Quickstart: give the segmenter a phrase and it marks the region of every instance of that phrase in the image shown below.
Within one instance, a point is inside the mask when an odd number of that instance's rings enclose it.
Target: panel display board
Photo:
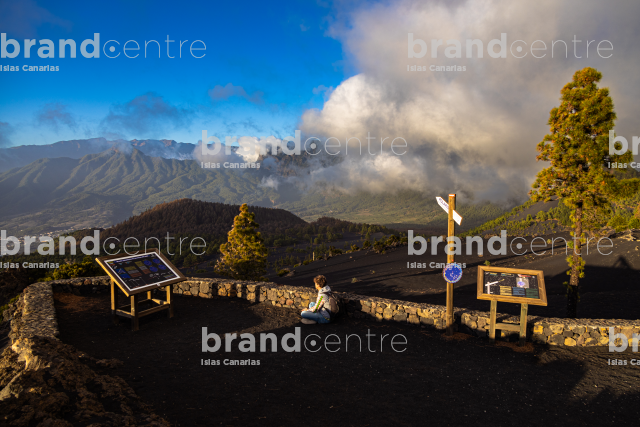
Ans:
[[[478,268],[477,299],[502,301],[516,303],[523,303],[535,305],[547,305],[547,301],[543,271],[480,266]]]
[[[112,279],[116,281],[121,289],[129,296],[137,293],[172,284],[185,280],[185,276],[174,266],[158,250],[153,250],[148,252],[135,255],[117,255],[98,258],[97,260],[102,267]]]

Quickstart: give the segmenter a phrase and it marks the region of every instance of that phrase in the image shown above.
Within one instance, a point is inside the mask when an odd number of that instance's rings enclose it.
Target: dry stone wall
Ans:
[[[186,281],[172,286],[174,294],[207,298],[223,297],[230,298],[237,298],[300,310],[308,306],[310,301],[315,301],[316,293],[313,288],[284,286],[268,282],[257,282],[222,279],[209,279],[191,278]],[[527,339],[537,343],[566,346],[608,346],[610,329],[615,333],[622,333],[630,340],[634,333],[640,335],[640,320],[580,319],[545,318],[533,316],[528,316]],[[341,311],[349,317],[382,321],[392,321],[417,325],[441,330],[445,328],[445,314],[446,310],[444,306],[423,304],[336,292],[341,304]],[[458,308],[454,308],[455,327],[458,331],[480,337],[487,337],[489,328],[489,313]],[[108,277],[71,279],[49,282],[55,292],[72,292],[76,294],[87,294],[108,291]],[[519,324],[519,317],[498,314],[498,322]],[[497,331],[497,337],[504,339],[515,339],[518,333],[507,331]]]
[[[11,327],[10,338],[13,343],[22,338],[31,338],[35,336],[39,336],[56,339],[59,333],[54,304],[52,286],[48,283],[38,283],[31,285],[24,289],[18,300],[6,311],[8,317],[4,320],[11,321]]]

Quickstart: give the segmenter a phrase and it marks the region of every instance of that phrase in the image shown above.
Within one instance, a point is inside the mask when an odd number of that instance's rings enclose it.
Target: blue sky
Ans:
[[[0,66],[48,65],[60,67],[58,72],[0,72],[0,122],[6,124],[9,145],[52,143],[59,140],[104,136],[111,138],[165,138],[194,143],[200,138],[202,128],[219,135],[287,136],[295,130],[303,111],[309,108],[321,108],[327,94],[324,89],[336,86],[357,71],[345,63],[341,43],[327,34],[334,8],[328,3],[308,1],[268,2],[121,1],[105,2],[9,1],[0,5],[0,31],[19,42],[22,50],[17,58],[0,58]],[[108,59],[101,50],[99,58],[84,58],[80,53],[80,43],[99,32],[101,48],[109,39],[119,42],[116,55],[127,40],[135,40],[144,49],[144,41],[157,40],[161,48],[160,59],[156,44],[149,44],[148,57],[130,59],[121,54],[118,58]],[[24,38],[53,40],[56,48],[56,59],[42,59],[35,54],[39,45],[32,49],[31,58],[24,58]],[[75,39],[78,51],[76,58],[59,58],[58,39]],[[207,54],[199,59],[191,57],[188,47],[195,39],[206,43],[206,51],[194,51],[195,55]],[[188,40],[183,46],[183,58],[177,58],[178,45],[181,40]],[[167,57],[167,35],[172,41],[169,54],[175,58]]]

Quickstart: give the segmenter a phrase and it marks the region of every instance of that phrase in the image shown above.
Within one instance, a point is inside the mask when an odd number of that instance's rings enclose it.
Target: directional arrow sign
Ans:
[[[447,202],[443,199],[440,197],[436,197],[437,201],[440,206],[448,213],[449,211],[449,206]],[[455,222],[459,225],[461,224],[462,218],[454,209],[453,214],[453,218]]]

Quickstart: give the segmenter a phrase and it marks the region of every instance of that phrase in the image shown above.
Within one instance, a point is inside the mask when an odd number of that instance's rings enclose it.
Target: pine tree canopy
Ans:
[[[240,214],[235,217],[233,226],[231,230],[228,234],[228,241],[220,246],[220,251],[222,256],[218,261],[215,268],[216,273],[239,280],[267,280],[263,277],[266,272],[266,264],[268,251],[264,244],[261,236],[257,229],[260,226],[254,221],[255,214],[249,211],[248,204],[243,204],[240,208]]]
[[[551,110],[549,121],[550,131],[538,145],[538,160],[550,162],[550,166],[539,172],[531,193],[533,201],[550,200],[552,196],[558,196],[571,209],[579,208],[584,209],[599,208],[609,205],[611,201],[617,198],[627,197],[637,191],[637,180],[618,180],[607,167],[608,162],[618,162],[627,163],[633,160],[630,152],[620,155],[609,155],[609,131],[613,129],[616,114],[608,88],[598,88],[597,84],[603,75],[595,69],[587,67],[575,73],[572,81],[565,85],[561,92],[561,105]]]

